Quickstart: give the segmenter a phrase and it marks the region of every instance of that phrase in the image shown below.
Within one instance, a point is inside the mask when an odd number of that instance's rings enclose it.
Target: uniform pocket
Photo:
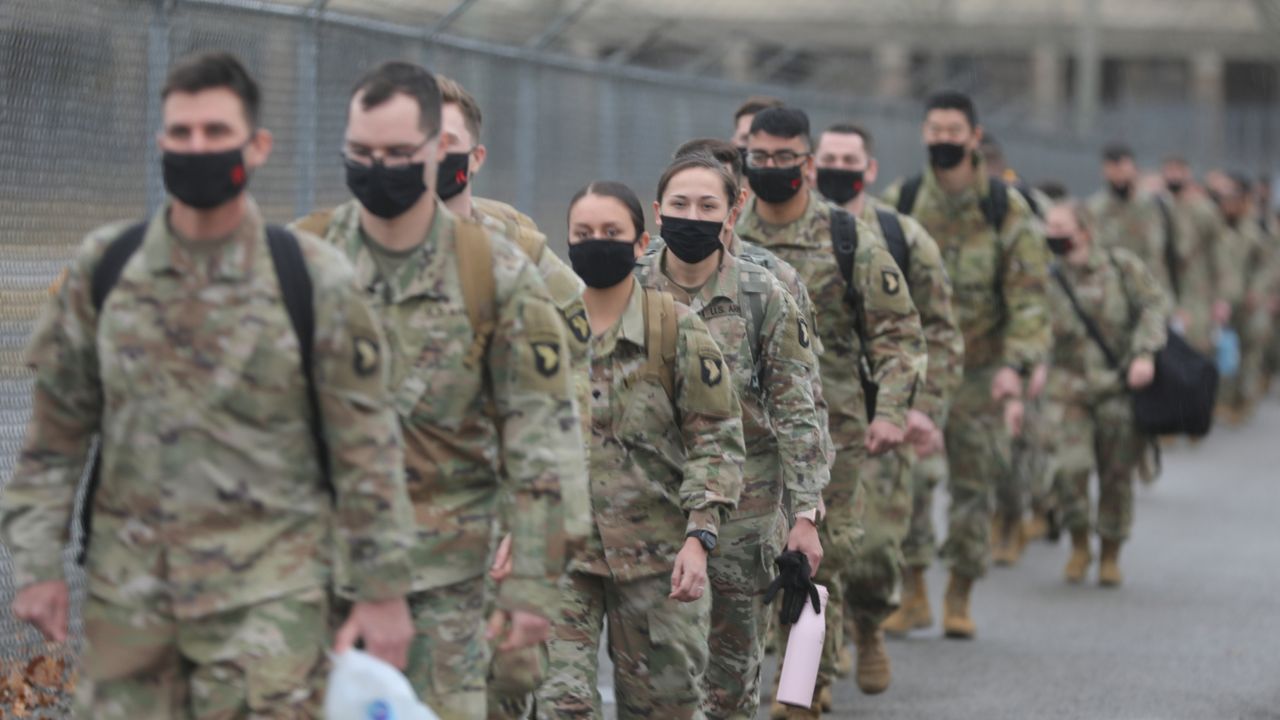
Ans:
[[[284,708],[297,708],[301,718],[304,712],[315,712],[319,710],[321,687],[328,670],[328,662],[320,646],[316,645],[306,650],[264,659],[251,659],[245,668],[247,704],[251,710],[271,713],[278,716]]]

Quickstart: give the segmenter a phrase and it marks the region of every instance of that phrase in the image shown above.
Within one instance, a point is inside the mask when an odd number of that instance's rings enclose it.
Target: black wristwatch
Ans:
[[[705,530],[696,530],[688,533],[686,538],[694,538],[698,540],[708,554],[712,553],[717,547],[717,536],[712,532]]]

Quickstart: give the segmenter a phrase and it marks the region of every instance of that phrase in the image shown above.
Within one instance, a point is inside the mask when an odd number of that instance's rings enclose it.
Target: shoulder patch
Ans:
[[[720,384],[723,379],[723,367],[721,358],[707,355],[700,356],[700,370],[702,382],[709,387],[714,387]]]
[[[581,343],[585,343],[590,340],[592,334],[589,321],[585,308],[579,308],[578,310],[569,315],[566,319],[571,332],[576,340]]]
[[[799,344],[803,348],[809,348],[811,343],[808,326],[806,320],[802,318],[797,318]]]
[[[536,340],[531,342],[535,369],[540,375],[546,378],[554,377],[559,371],[561,365],[560,360],[560,348],[558,342],[546,340]]]
[[[885,268],[881,270],[882,288],[887,295],[897,295],[901,288],[901,276],[896,271]]]
[[[357,376],[364,378],[370,377],[379,371],[381,365],[379,344],[376,340],[362,336],[356,336],[353,341],[353,369]]]

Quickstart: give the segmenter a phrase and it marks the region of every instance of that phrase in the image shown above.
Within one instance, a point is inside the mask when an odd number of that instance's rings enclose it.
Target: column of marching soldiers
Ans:
[[[417,694],[442,718],[601,717],[597,655],[604,642],[614,663],[617,712],[621,718],[754,718],[761,699],[761,659],[810,599],[814,581],[828,589],[826,641],[812,707],[772,706],[773,717],[816,717],[832,708],[832,685],[851,673],[865,694],[885,692],[892,678],[885,638],[934,625],[925,569],[940,555],[951,573],[939,610],[946,638],[975,638],[971,598],[989,563],[1014,564],[1028,539],[1069,533],[1068,582],[1085,581],[1099,536],[1101,585],[1120,584],[1119,552],[1132,527],[1134,477],[1153,480],[1148,441],[1135,428],[1127,391],[1149,385],[1169,327],[1223,362],[1222,413],[1243,421],[1275,368],[1280,259],[1274,225],[1247,178],[1215,172],[1199,187],[1184,160],[1168,159],[1160,177],[1143,177],[1124,146],[1104,151],[1105,188],[1084,203],[1053,186],[1031,189],[1008,170],[966,95],[938,92],[924,107],[925,169],[874,199],[866,190],[880,178],[870,131],[839,123],[813,137],[805,112],[769,98],[751,98],[736,114],[733,140],[695,139],[676,149],[650,210],[620,182],[593,181],[568,202],[568,264],[557,258],[531,220],[504,203],[472,196],[471,180],[485,167],[481,109],[464,88],[417,65],[393,61],[371,69],[350,94],[342,156],[352,200],[281,227],[266,224],[245,186],[272,154],[272,134],[259,124],[259,87],[233,56],[210,52],[178,62],[165,82],[159,142],[168,201],[151,219],[93,230],[56,286],[27,351],[36,373],[33,420],[0,516],[19,591],[12,610],[54,642],[67,641],[70,605],[61,556],[71,525],[81,525],[88,585],[76,710],[84,718],[318,717],[330,650],[358,647],[403,669]],[[935,549],[931,494],[944,481],[949,499],[947,539]],[[1090,338],[1072,297],[1112,344],[1113,363]],[[89,466],[85,512],[73,517],[74,495]]]

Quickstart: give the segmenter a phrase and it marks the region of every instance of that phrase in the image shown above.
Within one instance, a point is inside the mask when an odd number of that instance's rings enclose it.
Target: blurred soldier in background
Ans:
[[[1194,184],[1191,168],[1184,158],[1172,155],[1162,163],[1162,176],[1173,221],[1175,245],[1178,259],[1175,290],[1177,297],[1176,325],[1196,349],[1207,355],[1213,355],[1214,327],[1229,323],[1229,305],[1222,300],[1220,292],[1225,280],[1218,262],[1219,241],[1224,232],[1224,226],[1219,212],[1202,190]]]

